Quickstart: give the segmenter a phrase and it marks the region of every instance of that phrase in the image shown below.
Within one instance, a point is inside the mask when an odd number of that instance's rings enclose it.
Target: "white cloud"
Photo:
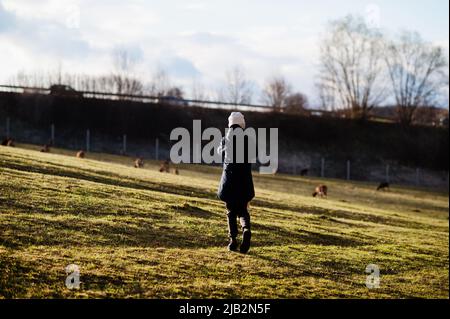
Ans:
[[[79,6],[79,0],[67,0],[63,1],[53,0],[44,0],[40,1],[26,0],[4,0],[3,2],[5,9],[14,13],[14,14],[23,19],[39,20],[44,21],[52,21],[53,23],[64,24],[71,18],[74,12]]]
[[[190,11],[196,11],[205,10],[207,6],[205,1],[195,1],[191,2],[184,3],[181,5],[181,9],[182,9]]]

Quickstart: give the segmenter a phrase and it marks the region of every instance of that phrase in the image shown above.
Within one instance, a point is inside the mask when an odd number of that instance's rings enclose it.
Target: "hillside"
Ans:
[[[71,151],[57,150],[50,154],[41,153],[33,146],[19,144],[18,148],[0,147],[0,298],[58,297],[207,298],[449,298],[449,248],[448,193],[436,193],[418,189],[393,187],[388,192],[376,192],[374,184],[325,180],[330,189],[328,199],[311,198],[311,193],[318,180],[284,175],[268,176],[255,175],[256,197],[251,206],[253,229],[253,245],[248,255],[227,252],[225,208],[215,195],[220,169],[201,166],[180,166],[180,175],[158,173],[156,163],[146,163],[145,169],[134,169],[130,158],[103,154],[88,154],[87,159],[76,159]],[[75,291],[65,288],[65,266],[76,263],[80,268],[81,289]],[[381,274],[380,288],[371,290],[365,287],[365,269],[368,264],[378,264]]]

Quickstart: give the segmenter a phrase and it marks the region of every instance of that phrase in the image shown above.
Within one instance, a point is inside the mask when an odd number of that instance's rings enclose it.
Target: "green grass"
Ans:
[[[270,176],[254,174],[256,197],[251,204],[253,231],[253,244],[248,255],[226,251],[227,231],[224,205],[215,196],[221,168],[181,165],[179,175],[159,173],[157,163],[148,162],[144,169],[134,169],[130,158],[103,154],[88,154],[87,159],[76,159],[73,151],[55,150],[49,154],[37,152],[35,146],[22,145],[18,148],[0,147],[0,298],[83,298],[87,297],[154,298],[449,298],[449,243],[448,194],[393,186],[389,192],[376,192],[374,184],[296,177],[285,175]],[[80,268],[82,286],[78,291],[65,288],[65,266],[76,263]],[[368,264],[378,264],[381,274],[380,289],[368,289],[365,285],[366,276],[365,269]],[[318,182],[325,182],[329,187],[328,199],[312,198],[311,193]]]

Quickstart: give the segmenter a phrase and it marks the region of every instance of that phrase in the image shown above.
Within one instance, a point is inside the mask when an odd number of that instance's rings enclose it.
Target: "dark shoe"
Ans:
[[[231,251],[236,251],[238,246],[238,244],[236,238],[230,238],[230,241],[228,245],[228,250]]]
[[[247,253],[250,247],[251,235],[251,231],[248,229],[244,229],[242,237],[243,237],[242,242],[240,248],[240,252],[245,254],[246,253]]]

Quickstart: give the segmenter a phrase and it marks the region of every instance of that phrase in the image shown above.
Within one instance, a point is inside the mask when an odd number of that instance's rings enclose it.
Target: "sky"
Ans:
[[[449,40],[449,2],[445,0],[381,0],[375,1],[353,0],[225,0],[152,0],[0,0],[0,84],[7,83],[9,79],[20,71],[31,73],[61,69],[65,72],[99,75],[111,72],[113,68],[113,52],[118,49],[126,50],[139,61],[134,70],[135,75],[147,82],[158,69],[166,70],[173,84],[182,86],[188,97],[194,81],[212,92],[224,84],[226,72],[238,65],[255,84],[256,90],[260,89],[270,77],[282,75],[290,82],[295,90],[305,93],[314,104],[317,94],[315,90],[320,42],[329,21],[341,18],[349,14],[359,14],[389,35],[394,35],[403,30],[417,30],[425,40],[444,47],[448,56]],[[257,95],[252,102],[258,102]]]

